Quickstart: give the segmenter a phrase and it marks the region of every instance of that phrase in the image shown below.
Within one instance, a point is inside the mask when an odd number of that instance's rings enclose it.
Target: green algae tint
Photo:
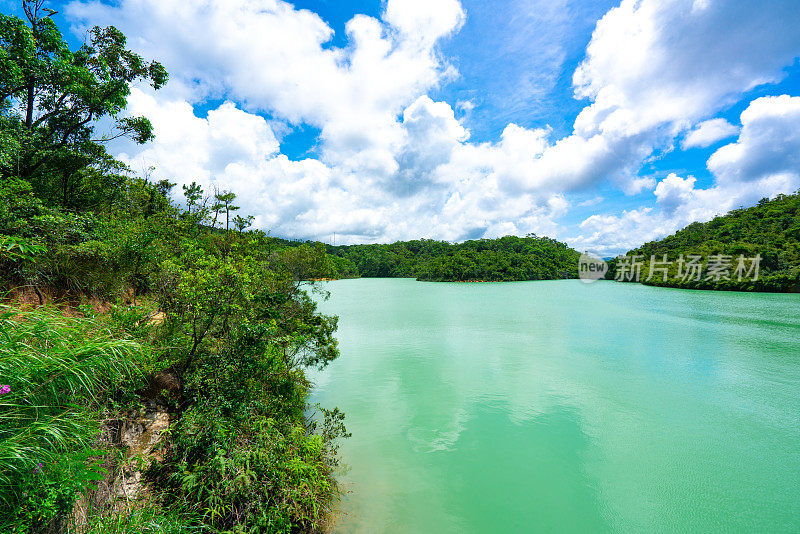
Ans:
[[[607,282],[585,285],[577,281],[470,284],[423,283],[405,279],[360,279],[321,284],[332,296],[320,305],[324,312],[339,315],[341,357],[323,372],[314,374],[316,403],[345,410],[351,438],[342,443],[341,454],[349,470],[340,478],[348,491],[336,530],[349,532],[800,532],[800,295],[752,294],[673,290]]]

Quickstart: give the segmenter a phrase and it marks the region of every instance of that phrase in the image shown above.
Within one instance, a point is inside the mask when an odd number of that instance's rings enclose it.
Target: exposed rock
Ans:
[[[101,440],[118,451],[120,455],[108,454],[104,466],[109,472],[107,479],[98,486],[91,499],[93,509],[118,509],[127,508],[130,503],[147,496],[148,492],[144,472],[153,461],[162,461],[164,452],[160,446],[170,425],[170,416],[164,407],[155,403],[149,403],[143,415],[126,420],[108,420],[103,426]]]
[[[170,417],[163,407],[155,405],[145,412],[144,416],[136,420],[126,422],[123,427],[120,438],[120,444],[126,449],[126,458],[118,470],[116,480],[112,487],[114,497],[130,500],[134,500],[141,496],[145,490],[143,482],[143,472],[152,461],[161,461],[163,457],[163,451],[157,447],[161,442],[164,432],[169,429]]]

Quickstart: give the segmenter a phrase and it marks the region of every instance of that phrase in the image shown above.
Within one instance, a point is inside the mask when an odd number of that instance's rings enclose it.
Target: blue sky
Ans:
[[[135,170],[153,166],[162,177],[236,191],[260,227],[277,235],[330,241],[334,231],[342,242],[378,242],[425,237],[450,240],[530,233],[553,236],[579,248],[610,255],[670,233],[691,222],[800,187],[800,13],[795,0],[771,0],[755,3],[732,0],[646,0],[617,2],[586,0],[385,0],[211,1],[118,0],[62,3],[57,21],[75,43],[88,26],[114,24],[125,32],[134,50],[165,63],[172,76],[169,85],[157,94],[137,86],[131,96],[130,113],[148,115],[156,127],[157,140],[147,147],[118,143],[111,149]]]

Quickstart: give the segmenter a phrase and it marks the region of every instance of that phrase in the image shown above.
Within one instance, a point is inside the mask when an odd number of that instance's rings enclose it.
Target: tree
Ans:
[[[241,232],[251,226],[254,218],[251,214],[246,217],[242,217],[238,215],[234,217],[234,225],[236,230]]]
[[[182,186],[185,198],[187,199],[187,210],[189,215],[191,215],[193,207],[198,204],[203,195],[202,187],[193,181],[190,185],[184,185]]]
[[[239,210],[241,208],[232,204],[237,197],[235,193],[226,190],[215,195],[215,199],[222,210],[224,209],[226,216],[226,230],[229,230],[230,216],[231,212]]]
[[[4,140],[4,154],[0,161],[0,175],[6,178],[14,174],[31,182],[38,175],[42,181],[50,174],[47,169],[61,169],[73,175],[94,162],[105,152],[102,143],[124,136],[142,144],[153,138],[152,124],[144,117],[122,117],[133,82],[146,81],[156,90],[167,82],[168,76],[163,66],[155,61],[148,62],[125,48],[126,37],[114,27],[104,28],[94,27],[89,33],[89,41],[74,52],[70,50],[52,18],[56,12],[44,7],[44,0],[23,0],[22,5],[27,21],[15,16],[0,15],[0,131]],[[106,119],[112,126],[112,131],[97,138],[93,137],[97,119]]]

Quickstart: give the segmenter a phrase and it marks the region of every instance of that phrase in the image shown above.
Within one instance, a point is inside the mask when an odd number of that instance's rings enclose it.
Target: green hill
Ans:
[[[800,292],[800,192],[792,195],[779,195],[773,200],[763,199],[754,207],[734,210],[705,223],[694,223],[666,238],[648,243],[628,252],[626,256],[642,255],[641,282],[652,285],[702,289],[783,292]],[[678,261],[681,256],[687,261],[690,255],[701,255],[704,269],[698,281],[696,274],[687,277],[685,266],[681,271]],[[667,281],[663,281],[663,272],[656,271],[650,280],[651,259],[662,260],[665,254],[670,264]],[[755,257],[760,257],[758,277],[740,275],[736,272],[740,259],[744,258],[744,266],[750,271]],[[721,267],[716,273],[708,270],[711,262]],[[616,260],[616,276],[620,277],[621,260]]]
[[[362,277],[413,277],[423,281],[510,281],[576,278],[579,253],[566,245],[551,238],[530,235],[526,237],[505,236],[500,238],[472,240],[456,244],[426,239],[388,244],[337,246],[327,246],[327,253],[344,260],[336,266],[340,272]]]

